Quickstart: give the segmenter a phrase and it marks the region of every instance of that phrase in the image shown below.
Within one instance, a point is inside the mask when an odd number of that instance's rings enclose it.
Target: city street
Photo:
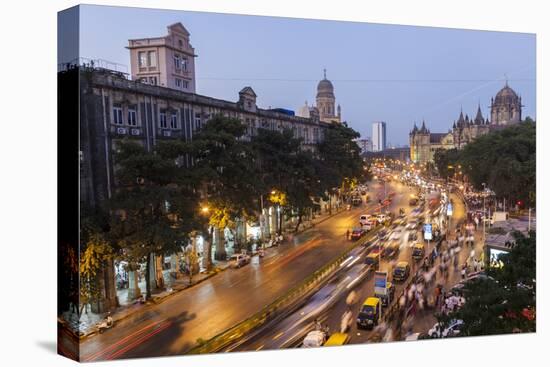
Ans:
[[[364,262],[364,256],[360,256],[360,260],[354,263],[353,267],[348,266],[325,286],[318,291],[305,305],[294,312],[283,321],[273,325],[269,325],[261,332],[235,348],[235,350],[259,350],[295,347],[299,346],[306,334],[314,329],[314,320],[316,319],[324,325],[328,326],[331,333],[341,330],[341,317],[347,310],[351,309],[354,321],[364,299],[374,295],[374,280],[371,272],[367,277],[357,279],[366,266]],[[390,261],[382,260],[380,269],[391,274],[391,270],[394,264],[399,261],[408,261],[412,267],[412,273],[415,269],[414,262],[411,257],[411,247],[406,241],[402,241],[401,247],[398,257]],[[417,314],[412,331],[416,333],[426,333],[436,321],[433,311],[428,310],[422,314]],[[373,331],[359,330],[354,322],[348,332],[350,336],[349,343],[367,343],[372,336]],[[451,195],[455,204],[451,223],[452,229],[456,228],[456,224],[465,219],[466,215],[465,205],[455,196]],[[446,281],[442,283],[447,290],[460,280],[460,272],[452,269]],[[352,290],[356,291],[358,302],[351,307],[346,304],[346,298]],[[459,254],[459,264],[464,263],[469,255],[471,250],[468,246],[464,246]],[[407,198],[399,194],[396,197],[394,210],[399,206],[407,208]],[[395,298],[399,296],[404,288],[404,282],[395,284]],[[480,241],[475,242],[479,244],[476,253],[478,257],[481,250]],[[432,247],[427,248],[426,254],[430,252]],[[400,187],[398,183],[398,192],[403,192]],[[393,328],[401,326],[393,324]]]
[[[369,194],[373,199],[370,203],[339,214],[294,237],[294,244],[281,246],[275,255],[253,263],[237,270],[231,269],[221,273],[199,285],[169,297],[160,304],[148,306],[120,322],[112,329],[83,341],[81,345],[83,361],[95,360],[183,354],[195,345],[198,339],[207,340],[250,316],[297,284],[316,270],[338,256],[354,243],[345,239],[346,231],[357,225],[359,215],[368,212],[372,213],[378,204],[376,198],[384,193],[384,186],[377,183],[369,186]],[[387,191],[399,191],[389,209],[396,212],[400,205],[405,206],[404,201],[411,189],[402,185],[388,184]]]

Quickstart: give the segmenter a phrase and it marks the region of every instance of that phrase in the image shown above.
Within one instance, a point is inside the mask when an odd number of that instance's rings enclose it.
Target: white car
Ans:
[[[315,330],[310,332],[306,335],[306,336],[302,344],[304,348],[320,347],[324,344],[327,338],[327,334],[323,331],[319,330]]]
[[[250,256],[246,254],[235,254],[230,257],[229,262],[230,260],[230,265],[234,268],[239,268],[249,263],[250,261]]]
[[[366,214],[362,214],[359,219],[359,223],[362,225],[364,225],[370,222],[371,218],[371,215]]]
[[[440,323],[436,323],[428,332],[428,335],[432,338],[441,338],[452,337],[456,336],[460,334],[460,330],[464,322],[461,320],[451,320],[449,326],[445,328]]]
[[[397,241],[401,239],[403,234],[402,227],[398,227],[394,229],[389,239],[392,240]]]

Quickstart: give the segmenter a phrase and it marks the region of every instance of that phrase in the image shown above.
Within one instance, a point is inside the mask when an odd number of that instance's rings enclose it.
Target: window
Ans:
[[[118,106],[114,106],[116,107],[113,107],[113,122],[116,124],[121,125],[123,124],[122,111],[122,107]]]
[[[177,54],[175,54],[174,57],[174,62],[175,68],[179,70],[181,67],[181,60],[179,55]]]
[[[196,113],[195,116],[195,128],[200,128],[201,126],[201,115],[200,113]]]
[[[147,65],[147,56],[146,52],[142,51],[141,51],[139,52],[138,53],[138,57],[139,67],[146,67]]]
[[[183,48],[183,40],[179,39],[178,41],[179,45],[179,47]]]
[[[152,85],[157,85],[157,77],[149,77],[149,83]]]
[[[128,108],[128,125],[135,126],[137,125],[136,113],[136,109],[132,107],[133,108]]]
[[[166,128],[167,128],[166,112],[165,111],[161,111],[160,114],[160,127],[165,129]]]
[[[181,62],[181,67],[183,71],[187,71],[188,61],[189,60],[185,57],[182,57]]]
[[[189,82],[186,80],[182,80],[182,85],[184,89],[189,89]]]
[[[182,80],[178,78],[175,78],[175,83],[176,87],[181,88],[182,84]]]
[[[156,67],[156,52],[154,51],[149,51],[148,54],[148,66],[151,67]]]
[[[178,127],[177,115],[176,113],[172,113],[171,118],[171,122],[170,127],[173,129],[177,129]]]

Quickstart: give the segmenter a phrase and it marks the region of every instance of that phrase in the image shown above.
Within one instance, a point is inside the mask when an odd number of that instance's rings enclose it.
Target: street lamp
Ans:
[[[208,214],[209,210],[209,207],[207,206],[203,206],[202,208],[201,206],[201,210],[200,208],[202,214]]]

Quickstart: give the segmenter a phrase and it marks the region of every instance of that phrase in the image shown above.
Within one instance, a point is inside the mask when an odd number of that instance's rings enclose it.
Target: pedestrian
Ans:
[[[350,236],[350,232],[349,227],[346,232],[346,239],[349,240]]]
[[[463,264],[461,272],[461,275],[462,279],[465,279],[466,275],[466,271],[467,265],[465,264]]]

